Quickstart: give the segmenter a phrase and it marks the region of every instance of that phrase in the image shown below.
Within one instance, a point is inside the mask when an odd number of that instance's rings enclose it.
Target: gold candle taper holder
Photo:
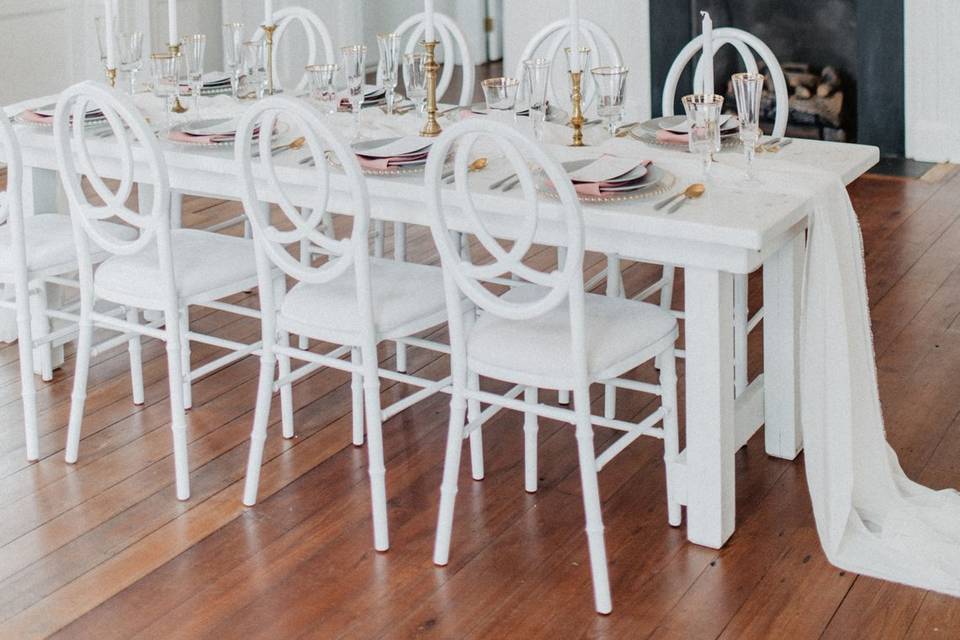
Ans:
[[[105,71],[107,80],[109,84],[112,88],[116,88],[116,83],[118,71],[117,68],[106,68]]]
[[[572,90],[571,94],[572,106],[572,113],[570,121],[570,125],[573,129],[573,136],[571,146],[576,147],[580,147],[585,146],[583,140],[583,127],[585,120],[582,109],[582,71],[570,71]]]
[[[427,120],[421,132],[421,136],[434,137],[440,135],[442,129],[437,119],[437,87],[438,73],[440,68],[435,58],[435,51],[438,41],[422,42],[426,52],[426,60],[425,67],[427,84],[426,107]]]
[[[181,114],[187,112],[188,109],[180,102],[180,88],[179,75],[177,81],[177,86],[175,98],[171,111],[174,113]],[[168,48],[169,52],[175,56],[179,56],[181,53],[181,47],[179,43],[169,43]]]
[[[273,62],[274,34],[277,28],[277,24],[261,25],[265,35],[266,57],[267,89],[267,95],[274,95],[275,91],[274,85]]]

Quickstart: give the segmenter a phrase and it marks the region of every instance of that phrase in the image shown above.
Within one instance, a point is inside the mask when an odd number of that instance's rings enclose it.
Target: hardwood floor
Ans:
[[[613,461],[600,476],[614,604],[612,616],[597,616],[592,605],[573,431],[546,420],[540,425],[541,489],[535,496],[523,492],[521,416],[503,412],[485,428],[486,479],[477,483],[462,475],[450,566],[436,569],[430,561],[447,419],[446,396],[425,401],[385,423],[391,551],[373,552],[365,451],[350,445],[350,392],[348,376],[325,370],[295,386],[296,439],[282,440],[275,410],[265,453],[259,505],[245,509],[240,501],[258,365],[251,357],[196,383],[189,427],[193,498],[184,504],[175,500],[163,346],[152,340],[144,345],[145,406],[131,405],[126,352],[119,348],[94,360],[79,462],[71,467],[62,458],[73,366],[72,350],[52,383],[39,386],[42,461],[24,462],[15,345],[0,349],[0,636],[82,638],[416,638],[947,638],[960,636],[960,600],[844,573],[827,564],[816,536],[801,461],[791,463],[766,457],[761,433],[737,454],[737,532],[721,552],[690,545],[681,529],[667,526],[660,442],[642,439]],[[937,488],[960,485],[960,276],[960,173],[954,169],[936,181],[865,177],[850,187],[864,232],[880,381],[889,437],[910,475]],[[240,340],[257,339],[258,322],[217,311],[196,311],[193,328]],[[204,225],[237,213],[237,204],[191,199],[185,205],[185,221]],[[437,377],[446,370],[445,358],[411,350],[410,370]],[[623,393],[619,417],[639,416],[654,409],[648,397]],[[628,290],[635,292],[656,278],[655,268],[632,264],[625,273]],[[429,235],[411,231],[410,258],[422,262],[435,260]],[[752,376],[758,372],[762,345],[758,331],[751,343]],[[214,349],[195,345],[193,365],[215,358]],[[385,382],[384,399],[399,399],[409,389]],[[761,303],[760,280],[752,278],[751,302]],[[531,259],[546,266],[554,253],[542,250]],[[384,365],[392,363],[392,350],[382,349]],[[589,273],[603,266],[593,255]],[[649,366],[636,374],[650,380]],[[255,294],[240,299],[255,306]]]

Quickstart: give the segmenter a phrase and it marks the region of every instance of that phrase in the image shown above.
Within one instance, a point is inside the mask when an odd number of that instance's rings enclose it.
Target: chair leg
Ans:
[[[380,399],[380,386],[378,356],[376,346],[371,344],[363,347],[361,351],[363,387],[366,413],[368,461],[368,470],[371,486],[372,513],[374,532],[374,546],[377,551],[386,551],[389,547],[389,543],[382,427],[382,413]]]
[[[16,298],[16,317],[18,329],[18,349],[20,365],[22,408],[25,434],[25,447],[28,461],[34,461],[39,459],[39,447],[38,420],[36,402],[36,388],[34,376],[33,347],[29,293],[28,287],[17,287]]]
[[[182,211],[183,195],[181,192],[173,191],[170,196],[170,224],[172,229],[178,229],[182,228]]]
[[[352,395],[352,413],[353,429],[352,441],[354,446],[362,446],[364,443],[364,416],[363,383],[362,375],[358,370],[352,373],[351,385]],[[360,351],[357,347],[351,350],[351,361],[354,366],[358,368],[361,366]]]
[[[77,462],[82,422],[84,412],[92,339],[92,321],[89,314],[92,309],[92,303],[82,305],[78,329],[76,360],[68,430],[65,454],[65,461],[70,464]]]
[[[385,223],[381,220],[374,220],[374,256],[381,259],[384,255],[385,237]]]
[[[483,480],[485,475],[484,466],[482,426],[472,431],[469,437],[470,443],[471,465],[471,470],[472,478],[477,481]],[[481,406],[479,400],[471,399],[468,402],[468,421],[472,421],[480,416],[481,410]],[[468,384],[470,389],[474,391],[479,391],[480,386],[479,375],[471,372],[468,377]]]
[[[284,438],[289,439],[293,438],[295,434],[294,429],[292,383],[289,382],[281,386],[280,391],[282,432]],[[290,357],[279,353],[277,357],[279,376],[284,377],[290,374],[291,370],[291,361]],[[282,330],[278,332],[278,344],[283,347],[288,347],[290,341],[288,332]]]
[[[128,352],[129,356],[131,381],[133,401],[135,405],[143,405],[145,401],[142,364],[142,353],[141,334],[132,331],[128,344]],[[126,322],[134,324],[139,324],[139,310],[133,307],[127,307],[126,312]]]
[[[191,348],[188,334],[190,330],[189,323],[189,308],[185,307],[180,310],[179,319],[180,326],[179,335],[181,339],[180,350],[180,365],[183,378],[183,405],[185,410],[192,409],[192,382],[190,378],[191,368]]]
[[[32,333],[35,339],[44,339],[50,333],[50,320],[46,314],[48,307],[48,298],[47,285],[41,281],[34,295],[29,297],[30,302],[33,306],[31,310]],[[37,349],[37,356],[39,360],[39,370],[42,380],[49,382],[53,377],[53,352],[51,343],[47,342],[40,345]]]
[[[612,609],[599,489],[593,440],[594,434],[590,416],[590,399],[588,387],[584,385],[574,391],[574,401],[577,417],[576,432],[585,516],[596,611],[602,614],[610,613]]]
[[[186,432],[186,413],[184,395],[185,386],[181,352],[183,344],[187,342],[187,336],[182,334],[182,311],[176,307],[165,311],[164,316],[166,331],[166,344],[170,399],[171,424],[176,484],[176,492],[178,500],[188,500],[190,495],[188,454]]]
[[[661,403],[666,414],[663,420],[664,446],[664,457],[666,477],[668,512],[668,521],[671,526],[679,526],[681,522],[681,505],[675,496],[675,488],[672,479],[672,468],[676,463],[679,453],[678,414],[677,384],[675,350],[671,347],[661,355],[660,384],[662,390]]]
[[[623,297],[623,285],[621,267],[620,256],[616,254],[607,254],[607,280],[606,295],[609,297]],[[615,418],[616,412],[616,404],[617,396],[615,386],[607,384],[604,389],[604,415],[607,419],[611,419]]]
[[[458,479],[467,406],[462,389],[455,382],[450,407],[450,413],[440,502],[433,560],[436,565],[442,566],[448,564],[452,529],[455,501],[458,490]]]
[[[243,502],[247,506],[256,505],[261,468],[271,404],[275,365],[275,356],[269,346],[265,346],[260,362],[260,368],[254,417],[250,440],[250,448],[248,456]]]
[[[747,329],[748,317],[748,277],[744,275],[736,275],[734,279],[734,373],[735,395],[739,396],[747,388],[748,333]]]
[[[311,262],[310,242],[305,239],[300,241],[300,255],[299,260],[300,264],[306,268],[310,266]],[[302,350],[307,350],[309,347],[309,338],[305,336],[298,336],[298,348]]]
[[[672,303],[675,279],[675,267],[671,265],[663,265],[662,278],[666,283],[660,291],[660,307],[665,311],[672,312]],[[658,355],[655,360],[655,369],[661,370],[661,355]]]
[[[531,412],[524,412],[524,426],[525,488],[527,493],[535,493],[538,488],[538,414]],[[528,404],[538,404],[538,388],[529,386],[524,388],[524,401]]]

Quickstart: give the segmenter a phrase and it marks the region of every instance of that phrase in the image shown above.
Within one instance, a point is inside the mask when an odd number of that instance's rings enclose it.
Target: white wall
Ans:
[[[376,36],[379,33],[391,32],[402,22],[410,16],[423,11],[424,5],[423,0],[364,0],[363,5],[363,12],[365,41],[371,54],[368,58],[375,63],[378,58]],[[436,11],[443,13],[454,19],[464,32],[476,64],[484,62],[486,58],[486,48],[483,24],[486,13],[485,0],[435,0]]]
[[[620,49],[626,66],[631,70],[628,85],[628,93],[632,107],[629,117],[646,118],[650,116],[650,66],[649,7],[648,0],[581,0],[581,15],[590,19],[607,30]],[[568,15],[569,3],[565,0],[505,0],[503,9],[504,53],[505,73],[512,75],[523,49],[532,36],[544,26]]]
[[[957,108],[954,88],[960,86],[960,36],[960,4],[954,0],[905,0],[906,156],[917,160],[939,162],[960,162],[960,112]]]

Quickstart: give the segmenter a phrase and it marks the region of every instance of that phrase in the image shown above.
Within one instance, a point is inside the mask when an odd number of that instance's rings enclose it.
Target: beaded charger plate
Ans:
[[[425,171],[426,159],[422,163],[407,165],[380,170],[361,167],[362,174],[369,176],[379,176],[384,177],[422,174]],[[334,153],[326,150],[325,155],[327,160],[330,165],[338,169],[342,169],[342,166]]]
[[[210,148],[231,147],[235,146],[235,138],[214,142],[191,142],[179,140],[174,140],[164,136],[163,141],[170,144],[183,148]],[[290,130],[289,125],[282,123],[277,123],[270,140],[275,141]],[[195,123],[188,122],[176,125],[170,131],[182,131],[185,127],[195,126]],[[258,144],[259,137],[251,139],[251,144]]]
[[[582,194],[578,194],[579,201],[586,203],[602,204],[640,200],[655,197],[672,190],[676,183],[676,178],[673,174],[659,166],[652,164],[648,167],[647,173],[639,187],[630,191],[612,192],[598,196]],[[538,171],[538,177],[537,184],[539,192],[553,199],[559,199],[558,195],[543,172]]]
[[[661,141],[657,138],[657,134],[664,130],[663,123],[685,120],[684,116],[671,116],[662,118],[656,118],[643,122],[628,133],[632,138],[650,145],[685,153],[689,153],[689,148],[687,144]],[[736,128],[724,130],[721,136],[721,149],[733,149],[739,147],[740,143]]]

